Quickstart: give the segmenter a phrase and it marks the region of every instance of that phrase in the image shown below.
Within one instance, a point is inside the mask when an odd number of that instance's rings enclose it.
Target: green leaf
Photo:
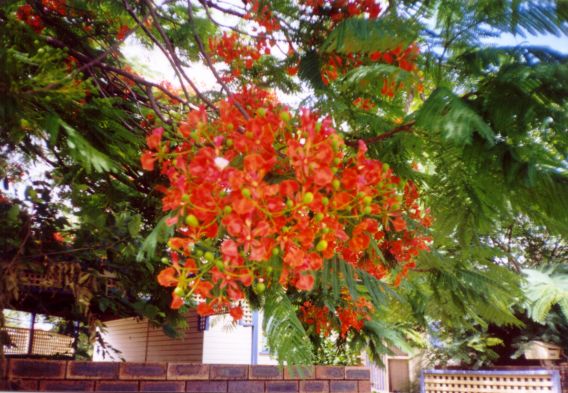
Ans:
[[[539,269],[524,269],[523,272],[526,277],[526,282],[523,288],[527,298],[527,310],[530,317],[535,321],[540,323],[544,323],[546,317],[549,313],[553,305],[558,304],[564,314],[568,319],[568,268],[559,266],[557,267],[546,267]]]
[[[143,242],[141,247],[138,253],[136,258],[139,262],[148,260],[153,258],[156,254],[156,247],[159,242],[163,242],[173,235],[174,231],[173,226],[168,226],[166,222],[168,218],[172,216],[170,214],[163,217],[156,225],[152,231],[146,238]]]
[[[59,124],[67,131],[67,144],[74,159],[84,167],[87,173],[91,173],[93,169],[96,172],[115,172],[117,169],[113,161],[105,154],[95,148],[76,130],[64,121],[59,118]]]
[[[430,96],[421,109],[417,112],[416,119],[417,125],[433,132],[439,132],[444,139],[462,145],[471,143],[474,132],[476,132],[492,145],[495,138],[494,133],[490,126],[485,122],[481,116],[477,113],[460,98],[446,88],[437,88]]]
[[[385,51],[392,50],[396,48],[405,48],[416,39],[417,35],[416,31],[410,23],[403,24],[398,20],[383,18],[372,20],[357,18],[351,18],[341,22],[329,35],[321,47],[322,52],[356,53],[359,52],[368,53],[378,51]]]
[[[129,234],[133,237],[135,237],[140,232],[141,228],[141,216],[137,214],[132,217],[128,223],[128,228]]]
[[[309,51],[301,57],[299,65],[298,76],[302,79],[309,82],[315,90],[320,90],[325,88],[321,75],[321,65],[320,58],[316,51]]]
[[[374,81],[378,80],[382,82],[386,78],[390,81],[394,81],[407,84],[416,79],[415,75],[396,66],[385,64],[375,64],[367,66],[360,66],[348,72],[343,78],[344,82],[355,85],[367,81]]]

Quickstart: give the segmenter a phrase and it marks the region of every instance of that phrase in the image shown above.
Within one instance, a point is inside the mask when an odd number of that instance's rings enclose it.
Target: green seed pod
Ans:
[[[197,227],[199,226],[199,222],[195,215],[191,214],[187,216],[186,215],[185,222],[186,224],[191,227]]]
[[[322,252],[326,250],[328,246],[328,242],[327,241],[322,239],[322,240],[319,241],[316,246],[316,250],[319,252]]]
[[[303,197],[303,203],[305,204],[309,204],[314,201],[314,197],[313,193],[309,192],[307,192]]]
[[[258,295],[260,295],[264,293],[266,289],[266,285],[264,283],[258,282],[254,287],[254,292]]]

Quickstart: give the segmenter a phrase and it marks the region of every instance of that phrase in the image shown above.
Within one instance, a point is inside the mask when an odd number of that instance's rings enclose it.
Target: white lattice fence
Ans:
[[[421,381],[421,393],[535,393],[545,392],[550,393],[561,393],[560,380],[560,376],[558,370],[517,370],[511,371],[499,370],[481,371],[459,370],[427,370],[422,372]]]
[[[22,355],[26,354],[37,355],[57,355],[72,356],[74,352],[73,345],[73,337],[51,332],[36,329],[33,333],[33,339],[30,353],[30,330],[25,328],[3,327],[0,330],[7,332],[10,339],[11,345],[4,348],[5,355]]]

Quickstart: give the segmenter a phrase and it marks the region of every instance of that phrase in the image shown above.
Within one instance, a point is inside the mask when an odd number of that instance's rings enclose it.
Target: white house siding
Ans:
[[[190,311],[187,315],[188,326],[182,333],[181,337],[174,339],[166,336],[160,328],[151,327],[147,320],[138,320],[134,318],[127,318],[106,322],[106,330],[102,335],[105,342],[121,352],[104,357],[99,344],[95,348],[93,361],[115,360],[136,361],[171,361],[202,362],[203,344],[203,333],[197,330],[197,316],[194,311]]]
[[[203,363],[228,364],[251,364],[252,327],[246,326],[234,325],[231,318],[226,314],[209,317],[209,328],[204,332],[203,347]]]

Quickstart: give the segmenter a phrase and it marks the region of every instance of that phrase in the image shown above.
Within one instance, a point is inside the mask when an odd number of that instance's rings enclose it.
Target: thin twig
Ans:
[[[376,136],[364,139],[360,139],[366,143],[370,144],[384,140],[389,138],[398,133],[403,132],[410,132],[415,124],[415,120],[410,122],[402,125]],[[358,140],[349,140],[345,141],[346,145],[354,147],[358,145]]]
[[[216,112],[218,112],[218,110],[212,102],[202,93],[200,91],[194,82],[188,76],[183,68],[180,60],[177,56],[175,49],[159,22],[159,17],[156,13],[152,2],[148,0],[145,0],[149,11],[153,18],[153,22],[164,42],[167,47],[167,49],[163,47],[155,37],[144,26],[145,32],[150,35],[153,41],[157,44],[170,60],[170,62],[174,68],[180,79],[183,77],[191,87],[199,98],[202,101],[210,108]],[[134,18],[136,14],[131,13]],[[124,0],[126,4],[127,0]],[[183,88],[183,81],[182,86]]]
[[[195,109],[197,106],[192,106],[189,102],[178,96],[156,83],[147,80],[139,76],[119,68],[112,66],[101,61],[94,66],[125,77],[135,82],[148,86],[155,87],[171,98],[178,101],[184,105],[189,106]],[[89,62],[90,60],[86,55],[67,47],[65,43],[49,36],[46,40],[47,43],[55,47],[62,48],[67,48],[72,55],[82,62]]]
[[[32,227],[30,218],[28,218],[27,223],[27,228],[26,233],[24,238],[20,244],[16,253],[13,257],[8,265],[9,266],[14,264],[17,260],[19,256],[23,253],[24,247],[29,239],[31,235],[32,230],[31,229]]]
[[[152,87],[148,86],[147,85],[146,91],[153,109],[154,111],[157,115],[162,121],[163,122],[167,124],[171,124],[172,123],[171,119],[166,119],[161,112],[157,105],[154,97],[152,91]]]
[[[247,120],[251,118],[245,109],[238,101],[234,100],[234,96],[226,84],[222,79],[215,68],[210,57],[207,52],[201,39],[195,30],[193,26],[193,17],[191,1],[187,0],[188,8],[187,6],[189,22],[192,24],[193,30],[193,35],[196,42],[198,44],[199,50],[206,62],[208,67],[211,71],[218,82],[225,91],[229,97],[233,99],[234,104]]]
[[[189,101],[190,97],[184,84],[181,76],[177,66],[174,60],[169,52],[149,30],[139,18],[129,5],[127,0],[123,0],[124,7],[134,20],[140,26],[144,32],[156,45],[164,54],[170,63],[180,82],[183,91],[187,101]],[[194,91],[199,95],[197,91],[194,87]],[[157,23],[154,19],[154,23],[157,24]]]
[[[211,1],[207,0],[199,0],[200,3],[216,9],[224,13],[236,16],[242,18],[246,15],[244,14],[234,10],[221,7]]]

